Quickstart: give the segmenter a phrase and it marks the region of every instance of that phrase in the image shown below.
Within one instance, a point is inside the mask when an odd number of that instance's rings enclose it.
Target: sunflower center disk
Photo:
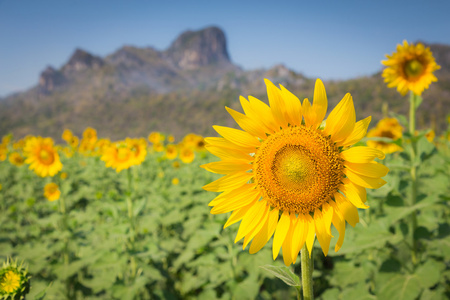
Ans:
[[[405,72],[408,77],[411,78],[417,77],[421,75],[423,70],[423,64],[418,60],[414,59],[406,62],[405,67]]]
[[[54,161],[54,154],[49,151],[45,149],[41,149],[39,152],[39,157],[42,163],[46,165],[49,165],[53,163]]]
[[[283,211],[306,214],[320,207],[337,191],[343,177],[343,162],[339,155],[339,150],[329,138],[322,135],[321,131],[313,130],[302,126],[284,129],[268,137],[257,152],[255,158],[255,182],[271,205]]]

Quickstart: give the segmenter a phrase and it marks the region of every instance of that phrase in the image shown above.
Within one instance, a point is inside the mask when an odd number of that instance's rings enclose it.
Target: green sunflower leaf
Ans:
[[[299,288],[301,285],[299,277],[295,274],[287,267],[281,267],[270,265],[264,265],[259,267],[267,271],[287,284],[287,285],[292,286]]]

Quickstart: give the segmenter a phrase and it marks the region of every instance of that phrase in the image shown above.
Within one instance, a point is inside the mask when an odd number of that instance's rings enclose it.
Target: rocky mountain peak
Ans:
[[[213,64],[217,65],[224,64],[231,64],[227,49],[225,34],[219,27],[209,27],[198,31],[187,31],[183,33],[174,41],[166,52],[176,66],[182,69],[190,70],[197,69],[200,67]]]
[[[80,49],[76,49],[74,53],[69,60],[63,67],[62,70],[64,73],[68,73],[75,72],[87,69],[97,69],[104,64],[102,58],[93,55],[84,50]]]
[[[59,71],[50,66],[49,66],[40,74],[39,81],[39,88],[41,92],[46,93],[53,91],[56,87],[61,85],[62,84],[63,84],[65,79],[63,74]]]

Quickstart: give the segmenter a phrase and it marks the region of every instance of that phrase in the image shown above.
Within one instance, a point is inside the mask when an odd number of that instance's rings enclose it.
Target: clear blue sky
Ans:
[[[396,1],[374,0],[352,1],[262,1],[217,1],[111,0],[0,0],[0,96],[29,88],[37,83],[40,72],[49,65],[59,68],[66,62],[75,49],[79,47],[97,55],[104,56],[113,52],[125,44],[141,47],[152,46],[163,51],[182,32],[188,29],[197,30],[210,25],[217,25],[223,29],[227,37],[229,53],[233,62],[246,69],[267,68],[280,63],[307,76],[325,79],[345,79],[371,74],[382,69],[380,63],[385,54],[393,52],[397,44],[403,40],[450,44],[450,1]]]

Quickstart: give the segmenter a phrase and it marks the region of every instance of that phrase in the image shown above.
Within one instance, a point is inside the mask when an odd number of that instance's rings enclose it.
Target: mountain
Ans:
[[[236,126],[224,109],[225,105],[239,110],[239,95],[252,95],[266,101],[266,93],[263,77],[282,84],[301,98],[312,98],[315,79],[308,78],[282,65],[278,65],[266,70],[244,70],[230,60],[224,31],[217,27],[209,27],[201,30],[184,32],[163,52],[151,47],[144,48],[124,46],[106,57],[100,57],[78,48],[66,63],[59,69],[49,66],[41,74],[37,85],[23,92],[0,99],[0,136],[11,132],[17,138],[30,134],[55,137],[59,139],[64,128],[69,128],[79,135],[88,126],[96,128],[101,136],[119,139],[129,136],[147,136],[149,132],[157,130],[180,137],[190,132],[206,135],[214,134],[211,125]],[[394,90],[386,87],[379,73],[373,75],[344,81],[329,81],[325,83],[331,108],[349,91],[354,98],[358,119],[372,114],[375,121],[382,117],[381,108],[385,102],[393,112],[407,113],[408,101]],[[450,46],[434,44],[429,45],[442,69],[436,72],[439,82],[431,85],[430,89],[424,92],[425,100],[418,114],[418,126],[424,128],[435,127],[439,129],[445,128],[450,105]]]

